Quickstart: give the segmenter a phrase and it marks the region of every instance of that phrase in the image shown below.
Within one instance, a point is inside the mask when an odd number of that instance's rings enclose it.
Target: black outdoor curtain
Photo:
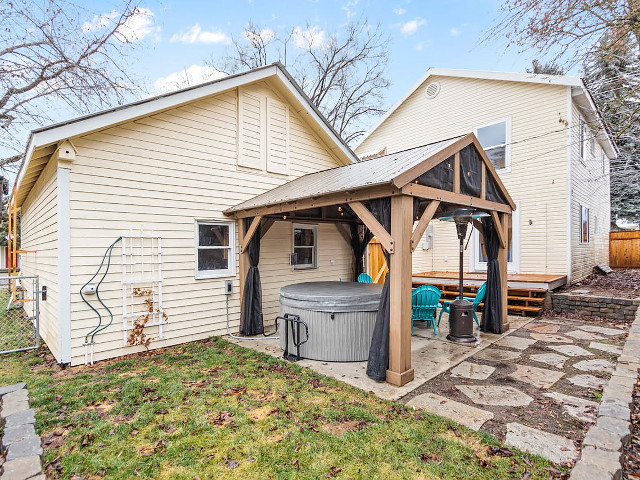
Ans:
[[[460,194],[467,195],[479,198],[481,196],[482,182],[482,161],[474,145],[469,145],[460,151]]]
[[[262,305],[262,296],[260,276],[258,268],[260,252],[260,227],[259,225],[247,247],[247,252],[250,265],[245,282],[243,296],[241,304],[241,314],[240,333],[247,335],[256,335],[264,333]],[[253,217],[243,219],[243,224],[245,235],[253,221]]]
[[[487,269],[487,285],[484,300],[484,306],[481,327],[481,331],[500,334],[502,333],[502,303],[501,299],[502,295],[500,274],[498,261],[499,239],[492,217],[482,217],[483,236],[486,253],[488,258]]]
[[[359,275],[364,272],[364,266],[363,257],[366,247],[373,237],[372,232],[366,227],[364,227],[364,234],[362,239],[360,238],[359,231],[359,225],[354,223],[350,223],[351,245],[355,259],[353,280],[356,281]]]
[[[390,287],[389,283],[390,275],[390,271],[386,276],[382,291],[374,329],[370,346],[369,355],[366,373],[371,378],[377,381],[384,381],[386,378],[386,373],[389,363],[389,339],[390,317]],[[378,222],[384,227],[387,232],[391,233],[391,200],[388,196],[387,198],[376,199],[369,201],[369,209]],[[389,253],[385,251],[384,253],[387,264],[390,270],[390,257]]]

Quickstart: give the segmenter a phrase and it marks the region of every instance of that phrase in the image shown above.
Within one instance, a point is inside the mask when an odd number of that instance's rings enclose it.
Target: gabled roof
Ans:
[[[353,149],[356,149],[375,131],[422,85],[432,76],[438,76],[516,82],[565,86],[571,88],[574,101],[580,105],[584,111],[590,111],[593,116],[593,123],[599,125],[603,133],[597,137],[610,157],[617,157],[618,149],[611,139],[606,126],[582,78],[576,76],[502,72],[439,68],[430,67],[420,79],[394,104],[378,120],[357,142]]]
[[[30,135],[24,158],[19,171],[16,183],[18,187],[18,206],[22,203],[55,149],[55,145],[61,141],[96,131],[121,123],[144,117],[166,109],[173,108],[219,93],[262,80],[271,79],[277,81],[297,111],[311,118],[313,123],[317,126],[316,131],[331,150],[340,158],[348,162],[358,162],[358,158],[306,95],[281,63],[276,63],[187,88],[145,99],[114,108],[33,130]]]
[[[395,187],[398,191],[445,160],[466,147],[473,144],[486,166],[487,175],[491,180],[511,208],[515,211],[515,205],[498,176],[474,134],[469,134],[453,138],[391,154],[384,155],[354,164],[334,168],[305,175],[252,198],[226,210],[225,215],[233,215],[239,212],[253,211],[260,208],[284,204],[294,206],[295,202],[346,192],[354,192],[375,187],[384,186]]]

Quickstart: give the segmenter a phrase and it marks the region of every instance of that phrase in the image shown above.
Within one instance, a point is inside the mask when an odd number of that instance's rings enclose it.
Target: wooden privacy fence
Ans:
[[[610,267],[640,268],[640,230],[636,231],[610,232]]]
[[[384,255],[383,249],[379,241],[375,238],[373,238],[368,245],[368,271],[373,280],[373,283],[377,283],[384,284],[385,276],[388,271],[388,269]]]

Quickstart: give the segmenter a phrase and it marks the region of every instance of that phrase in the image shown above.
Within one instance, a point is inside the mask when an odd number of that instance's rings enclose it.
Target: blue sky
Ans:
[[[511,71],[523,72],[537,55],[520,55],[515,49],[505,52],[505,44],[499,41],[481,45],[479,40],[498,18],[500,2],[495,0],[396,1],[384,2],[361,0],[301,0],[296,2],[247,0],[223,1],[168,0],[163,1],[142,1],[148,15],[137,26],[139,38],[130,68],[132,73],[146,82],[151,93],[167,84],[163,80],[189,67],[196,77],[207,59],[220,58],[229,47],[229,38],[240,36],[244,28],[250,20],[261,27],[284,33],[298,27],[305,29],[309,26],[318,34],[335,32],[350,19],[365,15],[371,23],[380,23],[382,28],[391,37],[389,75],[392,85],[387,94],[385,107],[391,106],[430,66],[439,67]],[[118,5],[107,2],[94,2],[86,6],[98,14],[108,13]]]
[[[206,60],[220,59],[229,51],[231,38],[242,38],[242,32],[250,21],[264,29],[285,35],[296,28],[322,38],[340,30],[350,20],[366,16],[370,24],[379,23],[381,28],[391,38],[387,76],[393,82],[386,95],[383,108],[387,109],[411,87],[429,67],[456,68],[524,72],[536,55],[534,51],[522,55],[515,49],[505,50],[506,42],[480,43],[481,38],[499,18],[500,0],[450,0],[430,1],[400,0],[387,2],[368,0],[300,0],[296,1],[224,0],[140,0],[140,15],[136,15],[123,31],[134,47],[124,66],[141,85],[140,98],[187,85],[179,80],[188,71],[191,84],[211,78],[204,75],[212,72],[205,67]],[[126,0],[85,0],[80,4],[85,8],[83,30],[102,29],[117,15]],[[56,122],[75,117],[79,114],[63,105],[55,115]],[[15,153],[0,150],[0,157]],[[18,134],[26,140],[28,131]]]

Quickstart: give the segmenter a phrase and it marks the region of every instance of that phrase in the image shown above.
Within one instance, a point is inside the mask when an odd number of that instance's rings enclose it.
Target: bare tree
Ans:
[[[0,0],[0,112],[0,148],[6,151],[19,151],[23,146],[25,130],[53,120],[61,108],[69,108],[82,113],[124,102],[133,90],[132,82],[125,70],[123,55],[136,39],[129,23],[135,16],[144,14],[145,10],[138,7],[130,0],[125,0],[120,9],[103,15],[95,15],[80,5],[64,0],[49,0],[45,2],[35,2],[28,0]],[[21,156],[17,155],[0,160],[0,167],[19,161]]]
[[[390,84],[387,75],[389,39],[378,26],[370,26],[366,18],[361,17],[338,31],[328,33],[308,24],[303,28],[297,27],[282,36],[270,29],[262,28],[250,22],[241,37],[233,39],[231,50],[224,58],[208,62],[216,69],[231,73],[280,61],[288,67],[313,104],[317,106],[346,142],[352,142],[364,133],[369,119],[384,113],[383,102],[385,93]]]
[[[570,64],[580,63],[587,52],[591,51],[606,34],[613,31],[617,32],[617,37],[611,39],[613,47],[619,41],[623,41],[627,34],[632,34],[640,43],[640,0],[582,0],[578,1],[556,0],[505,0],[501,7],[502,14],[496,26],[487,33],[484,40],[506,37],[509,46],[515,45],[524,49],[532,46],[543,55],[551,58],[556,61],[563,59]]]

